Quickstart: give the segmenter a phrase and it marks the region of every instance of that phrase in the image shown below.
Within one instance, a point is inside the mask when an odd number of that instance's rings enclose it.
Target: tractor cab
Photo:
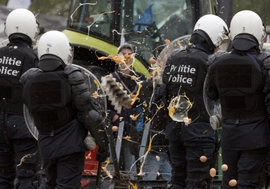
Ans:
[[[136,60],[134,64],[135,70],[149,76],[148,68],[149,66],[149,59],[158,55],[166,45],[166,41],[171,41],[183,35],[191,34],[194,25],[201,16],[212,12],[211,0],[142,0],[72,0],[67,24],[67,29],[63,31],[70,40],[71,44],[74,48],[74,63],[81,65],[101,75],[114,71],[115,67],[115,63],[108,59],[104,60],[97,60],[102,56],[115,55],[120,44],[129,43],[135,47],[136,55]]]

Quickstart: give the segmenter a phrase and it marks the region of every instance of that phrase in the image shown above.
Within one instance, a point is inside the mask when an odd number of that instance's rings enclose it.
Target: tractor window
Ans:
[[[170,40],[171,41],[185,35],[191,34],[196,21],[195,14],[196,9],[193,0],[136,0],[132,1],[130,0],[126,0],[126,2],[130,2],[130,6],[128,3],[122,4],[122,12],[123,10],[121,21],[121,39],[126,41],[129,43],[134,45],[137,49],[137,53],[143,57],[148,61],[150,57],[157,56],[163,48],[166,40]]]
[[[184,35],[192,33],[193,24],[194,20],[194,12],[192,8],[191,2],[188,0],[145,0],[143,1],[134,1],[134,9],[133,22],[134,26],[133,31],[136,32],[142,32],[148,29],[148,33],[150,38],[159,37],[163,40],[167,39],[172,40]]]
[[[109,39],[114,35],[125,35],[125,37],[136,40],[139,33],[139,38],[149,38],[156,41],[162,41],[166,39],[172,40],[184,35],[190,34],[195,23],[195,10],[193,0],[120,0],[116,1],[112,0],[73,0],[71,4],[70,14],[68,22],[68,27],[75,30],[98,36],[105,39]]]
[[[149,57],[158,55],[165,45],[165,41],[168,40],[172,41],[182,36],[191,34],[196,21],[202,15],[211,12],[210,0],[143,0],[72,0],[71,5],[68,23],[68,28],[76,31],[105,41],[117,46],[124,42],[127,42],[135,46],[137,54],[147,60]]]
[[[110,1],[106,0],[74,0],[76,1],[72,1],[70,14],[69,21],[69,27],[78,31],[79,31],[90,34],[91,33],[95,33],[100,36],[102,37],[109,38],[111,34],[110,24],[111,22],[111,5]]]

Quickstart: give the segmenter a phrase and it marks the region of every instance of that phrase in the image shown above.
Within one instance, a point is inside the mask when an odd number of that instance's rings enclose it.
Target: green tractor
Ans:
[[[166,45],[166,40],[173,40],[182,36],[191,34],[193,27],[198,19],[203,15],[213,12],[213,3],[209,0],[169,0],[165,1],[159,0],[97,0],[72,0],[67,25],[67,29],[63,31],[68,37],[74,49],[74,63],[81,65],[92,70],[98,69],[101,74],[114,71],[115,63],[109,60],[98,60],[99,57],[111,55],[115,55],[120,44],[126,42],[132,44],[136,50],[136,55],[135,70],[149,77],[149,59],[152,57],[157,57],[162,50]]]

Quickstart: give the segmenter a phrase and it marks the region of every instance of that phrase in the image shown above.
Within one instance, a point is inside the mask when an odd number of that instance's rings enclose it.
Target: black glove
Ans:
[[[121,118],[119,117],[118,119],[111,123],[112,126],[119,126],[120,120],[119,118]]]
[[[110,155],[110,153],[106,151],[100,152],[99,150],[96,154],[96,160],[102,162],[106,161],[107,159]]]

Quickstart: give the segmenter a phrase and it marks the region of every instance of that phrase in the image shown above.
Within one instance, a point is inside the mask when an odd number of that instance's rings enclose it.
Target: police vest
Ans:
[[[208,55],[204,51],[196,49],[190,49],[189,51],[185,50],[179,51],[174,54],[173,58],[170,59],[169,63],[165,69],[163,75],[163,80],[167,87],[167,103],[169,103],[171,99],[175,97],[180,94],[186,94],[190,101],[195,104],[192,108],[188,113],[189,117],[199,122],[208,122],[209,119],[203,101],[203,85],[207,70],[207,63]]]
[[[263,93],[264,83],[264,75],[262,71],[262,65],[261,61],[257,60],[254,56],[250,54],[246,55],[240,55],[235,53],[231,53],[224,56],[217,62],[215,72],[216,70],[216,76],[215,81],[217,81],[216,85],[218,89],[219,93],[220,101],[222,108],[222,116],[225,118],[246,118],[254,116],[258,116],[262,115],[266,113],[264,102],[265,94]]]
[[[23,113],[22,94],[22,90],[23,86],[19,82],[21,75],[27,70],[35,66],[35,59],[37,59],[36,55],[35,55],[33,50],[29,48],[16,48],[18,49],[13,48],[9,49],[8,47],[5,47],[0,50],[0,101],[1,111],[6,113],[17,114],[22,115]]]
[[[55,130],[66,124],[76,117],[76,111],[72,107],[71,87],[68,82],[67,76],[62,70],[57,72],[39,72],[34,75],[32,79],[27,82],[24,89],[23,97],[31,115],[32,115],[36,126],[39,131],[50,131]]]

